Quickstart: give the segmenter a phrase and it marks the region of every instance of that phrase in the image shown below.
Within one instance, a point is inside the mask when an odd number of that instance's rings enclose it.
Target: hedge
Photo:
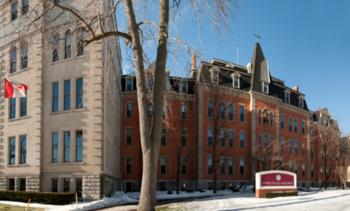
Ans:
[[[28,202],[29,199],[31,199],[31,202],[43,203],[48,204],[53,204],[58,205],[69,204],[75,201],[75,193],[65,193],[33,192],[9,191],[0,191],[0,200],[16,201],[23,202]]]
[[[299,194],[296,192],[268,192],[270,193],[266,193],[266,198],[270,198],[281,197],[292,196],[296,196]]]

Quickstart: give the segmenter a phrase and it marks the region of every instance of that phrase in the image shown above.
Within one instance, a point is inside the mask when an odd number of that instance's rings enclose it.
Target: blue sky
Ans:
[[[171,27],[171,36],[179,35],[182,41],[187,43],[201,53],[201,59],[209,61],[213,58],[217,58],[233,62],[237,62],[236,49],[239,48],[239,54],[238,63],[245,66],[250,60],[255,41],[253,34],[257,32],[261,37],[260,41],[265,55],[269,62],[270,71],[272,75],[281,79],[289,86],[299,85],[301,90],[305,95],[310,109],[316,109],[327,107],[331,113],[339,122],[342,131],[346,134],[350,132],[350,95],[348,91],[350,87],[350,1],[344,0],[239,0],[239,7],[232,8],[232,14],[229,19],[228,27],[218,30],[208,25],[205,17],[199,25],[195,16],[189,8],[183,7],[180,14]],[[168,67],[173,75],[185,75],[187,67],[185,63],[190,61],[190,55],[182,54],[179,47],[177,54],[169,58]],[[124,61],[124,72],[130,71],[130,66]]]

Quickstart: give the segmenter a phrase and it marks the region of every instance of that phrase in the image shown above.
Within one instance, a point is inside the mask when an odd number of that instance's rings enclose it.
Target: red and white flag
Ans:
[[[20,83],[22,84],[16,84],[12,82],[5,78],[4,81],[4,97],[7,98],[24,97],[26,97],[27,93],[28,87],[27,85]]]

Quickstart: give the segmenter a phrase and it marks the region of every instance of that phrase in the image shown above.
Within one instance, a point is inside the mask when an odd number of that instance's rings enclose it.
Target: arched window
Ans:
[[[85,55],[84,54],[84,31],[81,29],[80,29],[77,34],[77,56]]]
[[[18,5],[17,1],[13,1],[12,5],[11,6],[11,20],[13,21],[17,19],[18,16],[17,12],[18,13],[17,9]]]
[[[57,33],[53,35],[52,52],[52,62],[55,62],[59,60],[59,36]]]
[[[21,46],[21,69],[24,69],[28,67],[28,45],[27,43],[23,43]]]
[[[230,103],[228,106],[228,117],[230,121],[231,119],[231,122],[234,118],[234,109],[233,104]]]
[[[22,15],[24,15],[28,13],[29,9],[29,0],[22,0]]]
[[[17,66],[16,68],[17,64],[17,49],[18,48],[14,47],[10,50],[10,73],[12,73],[16,72]]]
[[[224,103],[220,103],[219,107],[219,111],[220,115],[219,114],[220,119],[225,119],[225,107]]]
[[[64,58],[67,59],[67,58],[71,58],[71,32],[68,30],[65,34],[65,45],[64,43],[65,47],[64,45],[65,53]]]

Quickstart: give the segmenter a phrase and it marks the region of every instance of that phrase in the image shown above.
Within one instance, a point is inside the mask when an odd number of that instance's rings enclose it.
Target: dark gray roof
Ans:
[[[270,83],[271,81],[270,74],[268,68],[267,61],[264,56],[263,52],[259,43],[256,43],[251,60],[252,78],[251,86],[251,90],[259,92],[262,92],[262,87],[261,82],[266,82]]]

